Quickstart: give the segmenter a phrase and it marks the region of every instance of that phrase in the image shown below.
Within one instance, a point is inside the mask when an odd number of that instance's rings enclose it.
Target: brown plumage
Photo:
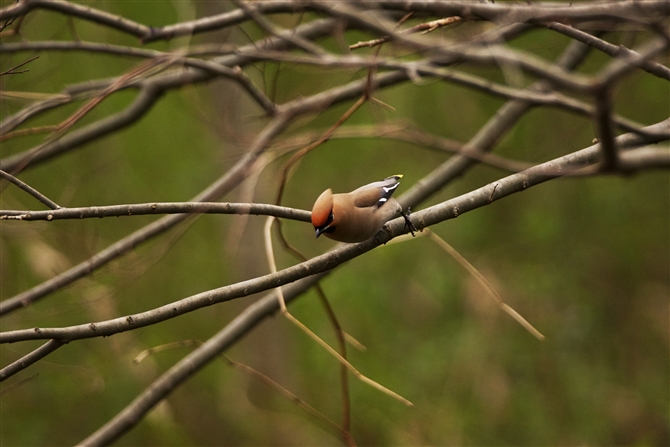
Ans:
[[[317,199],[313,207],[311,220],[315,229],[317,238],[322,234],[331,239],[343,242],[362,242],[376,235],[385,223],[397,215],[402,214],[410,226],[410,231],[415,229],[396,200],[391,197],[393,193],[398,186],[401,175],[395,175],[380,181],[363,186],[349,193],[339,194],[333,194],[331,188],[324,191]]]

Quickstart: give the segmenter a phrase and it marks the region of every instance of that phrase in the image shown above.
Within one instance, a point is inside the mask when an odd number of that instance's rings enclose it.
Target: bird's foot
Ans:
[[[401,214],[405,221],[405,224],[403,229],[405,232],[408,228],[413,237],[415,237],[415,233],[413,232],[418,231],[418,230],[408,217],[411,215],[411,210],[408,206],[407,212],[408,213],[406,213],[401,210]]]

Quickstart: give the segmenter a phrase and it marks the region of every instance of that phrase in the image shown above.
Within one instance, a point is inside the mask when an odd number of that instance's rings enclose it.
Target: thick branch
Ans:
[[[278,272],[197,294],[149,311],[101,322],[61,328],[37,328],[0,333],[0,344],[33,339],[56,339],[64,341],[110,335],[167,320],[191,311],[217,303],[231,300],[287,284],[309,276],[329,270],[380,245],[405,232],[404,219],[398,218],[388,224],[389,231],[367,241],[357,244],[346,244],[330,252]],[[411,219],[419,229],[434,225],[491,203],[509,195],[520,192],[551,179],[561,177],[575,171],[598,163],[599,144],[533,167],[520,173],[514,174],[461,196],[412,214]],[[634,134],[626,134],[617,138],[617,145],[622,148],[632,148],[654,142]],[[649,127],[667,129],[670,125],[670,119]]]
[[[189,214],[178,214],[164,217],[136,231],[130,235],[118,241],[96,255],[61,274],[26,291],[4,301],[0,302],[0,316],[30,304],[54,291],[59,289],[89,274],[114,259],[133,249],[138,245],[163,232],[186,219]],[[257,138],[247,154],[232,168],[224,175],[202,192],[192,199],[192,201],[210,201],[228,191],[246,177],[257,158],[267,147],[270,141],[289,124],[288,116],[280,115],[270,122]]]
[[[238,341],[262,321],[279,310],[279,302],[274,291],[247,308],[229,324],[201,347],[187,355],[156,380],[115,417],[94,433],[79,444],[83,446],[108,445],[134,426],[143,418],[146,413],[192,375],[222,352]],[[512,193],[523,191],[529,187],[558,176],[558,167],[572,168],[595,162],[599,149],[596,145],[536,167],[525,172],[510,176],[497,182],[413,215],[414,222],[421,222],[430,225],[445,219],[455,218],[462,213],[490,203]],[[284,299],[287,303],[291,301],[321,279],[324,274],[317,274],[282,288]],[[360,249],[365,250],[373,240],[359,244],[348,244],[329,253],[329,255]],[[642,142],[638,135],[624,135],[619,143],[623,147],[634,146]],[[401,231],[404,223],[403,219],[396,219],[392,225],[392,232]],[[656,126],[665,127],[670,126],[670,119]],[[548,169],[553,173],[549,176],[542,173]],[[392,238],[387,232],[383,240]]]
[[[34,116],[58,106],[68,103],[80,97],[88,97],[95,93],[102,91],[118,81],[118,77],[108,80],[89,82],[71,86],[65,89],[63,94],[53,98],[35,103],[14,115],[8,117],[0,123],[0,133],[5,134]],[[206,82],[221,74],[209,69],[198,69],[196,70],[167,72],[150,79],[142,79],[125,84],[124,88],[145,88],[149,85],[163,92],[173,89],[180,88],[185,85]],[[254,60],[245,56],[246,53],[260,49],[271,49],[280,51],[287,48],[287,42],[279,37],[270,37],[257,42],[252,43],[238,49],[236,53],[215,58],[210,61],[200,61],[204,64],[217,64],[229,69],[236,66],[245,66]],[[293,30],[287,30],[286,33],[298,34],[305,39],[315,39],[331,33],[335,26],[335,21],[326,19],[324,20],[316,20]],[[5,166],[6,160],[0,161],[0,166]],[[195,58],[193,64],[198,63]]]
[[[572,24],[605,19],[624,21],[646,22],[670,14],[670,4],[665,0],[606,2],[593,1],[574,4],[568,3],[539,2],[530,4],[524,3],[459,1],[415,0],[387,0],[367,4],[371,7],[403,12],[412,11],[430,14],[438,17],[461,16],[469,20],[488,20],[494,22],[567,22]],[[68,15],[95,22],[140,38],[145,43],[157,40],[168,40],[178,36],[191,35],[237,25],[249,19],[249,15],[245,11],[238,9],[215,16],[154,28],[96,9],[60,0],[26,0],[0,10],[0,20],[5,20],[24,15],[33,9],[49,9]],[[311,2],[284,0],[266,0],[255,5],[260,14],[307,12],[318,8]]]
[[[462,155],[456,155],[438,167],[402,195],[398,200],[404,207],[411,206],[420,203],[428,197],[443,187],[476,163],[473,159]],[[530,103],[520,100],[506,102],[496,113],[470,140],[467,144],[468,147],[475,148],[483,153],[492,151],[496,144],[503,136],[531,107]],[[572,42],[555,64],[566,70],[571,70],[577,67],[590,51],[589,47],[578,42]],[[547,82],[539,81],[530,86],[529,90],[544,92],[550,87]]]
[[[131,105],[121,112],[98,121],[56,140],[33,148],[27,151],[0,160],[0,169],[7,171],[21,170],[27,165],[46,160],[82,145],[94,139],[99,138],[134,123],[149,110],[160,97],[163,92],[148,84],[146,87],[141,89],[139,93]]]

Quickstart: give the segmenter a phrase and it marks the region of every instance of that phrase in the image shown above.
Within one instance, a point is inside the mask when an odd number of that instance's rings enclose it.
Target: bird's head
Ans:
[[[312,210],[311,219],[313,225],[315,229],[317,238],[324,233],[332,232],[336,229],[333,224],[334,217],[333,212],[333,195],[331,189],[328,189],[319,196],[315,202]]]

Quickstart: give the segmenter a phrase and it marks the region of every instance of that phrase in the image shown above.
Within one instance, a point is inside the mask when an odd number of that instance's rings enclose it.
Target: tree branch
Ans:
[[[0,370],[0,382],[1,382],[21,371],[53,352],[57,349],[65,344],[64,342],[55,340],[49,340],[48,342],[14,362],[8,365]]]
[[[398,218],[387,224],[389,231],[367,241],[356,244],[346,244],[332,251],[280,271],[197,294],[149,311],[105,321],[62,328],[39,328],[0,332],[0,344],[35,339],[55,339],[64,341],[110,335],[161,322],[206,306],[246,296],[284,285],[315,274],[324,272],[373,249],[406,232],[404,219]],[[587,148],[533,167],[520,173],[514,174],[455,198],[412,214],[411,219],[419,230],[456,217],[464,213],[489,204],[509,195],[522,191],[551,179],[558,178],[596,163],[600,145],[596,144]],[[624,134],[616,139],[619,147],[628,149],[655,142],[634,134]],[[653,130],[670,128],[670,119],[649,127]]]
[[[0,169],[0,176],[18,187],[32,196],[52,210],[57,210],[61,207],[44,195],[24,182],[8,173]],[[2,215],[2,211],[0,211],[0,216]]]
[[[11,220],[34,221],[40,220],[49,221],[68,219],[75,219],[149,215],[172,214],[233,214],[244,215],[249,214],[271,216],[306,222],[310,221],[311,212],[302,210],[269,204],[251,203],[186,202],[177,202],[175,203],[152,203],[66,208],[52,208],[53,211],[38,211],[0,210],[0,220]]]
[[[614,45],[604,40],[585,32],[570,26],[556,22],[552,22],[544,25],[549,29],[556,31],[567,36],[590,46],[614,58],[624,58],[637,67],[642,69],[660,78],[670,80],[670,68],[652,60],[644,59],[637,59],[641,55],[635,51],[629,49],[622,45]]]
[[[201,347],[186,356],[158,378],[116,416],[90,436],[81,442],[80,446],[91,446],[108,445],[129,430],[141,420],[147,412],[193,374],[239,340],[261,322],[279,310],[279,303],[276,292],[272,292],[247,308],[222,330],[212,337]],[[422,228],[438,223],[442,220],[454,218],[468,211],[490,204],[492,200],[498,200],[510,194],[523,191],[532,186],[560,176],[558,168],[578,168],[595,162],[599,151],[598,144],[577,152],[537,166],[519,174],[515,174],[499,181],[417,213],[412,214],[412,220]],[[289,303],[323,277],[322,273],[301,280],[282,289],[284,300]],[[377,244],[373,240],[357,244],[347,244],[323,256],[368,249],[371,244]],[[385,233],[381,240],[385,242],[403,231],[404,220],[400,218],[390,223],[390,233]],[[636,135],[628,134],[619,138],[620,147],[634,147],[642,143],[643,139]],[[670,119],[650,127],[659,127],[664,128],[670,126]],[[547,170],[553,174],[547,175]],[[496,194],[492,195],[492,189]]]

